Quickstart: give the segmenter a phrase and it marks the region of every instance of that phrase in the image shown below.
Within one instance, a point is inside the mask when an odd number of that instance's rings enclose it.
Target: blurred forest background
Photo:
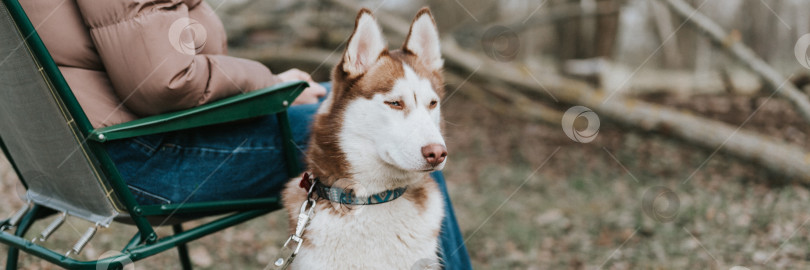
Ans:
[[[810,42],[801,39],[810,32],[810,2],[802,0],[531,0],[474,1],[470,0],[369,1],[347,0],[207,0],[222,19],[229,35],[230,54],[262,61],[276,72],[296,67],[326,81],[352,30],[356,12],[362,7],[373,9],[392,49],[403,43],[411,18],[422,5],[432,8],[442,39],[447,94],[443,102],[449,158],[445,173],[467,245],[476,269],[732,269],[807,269],[810,265],[808,228],[810,196],[810,75],[807,55]],[[272,260],[286,236],[286,216],[278,212],[190,244],[194,264],[201,269],[261,269]],[[116,224],[113,230],[102,231],[82,255],[92,259],[123,244],[135,228]],[[21,186],[3,162],[0,185],[0,214],[6,215],[20,205]],[[139,269],[180,268],[172,251],[134,264]],[[54,269],[47,263],[26,255],[22,264],[31,269]],[[76,238],[68,232],[50,244],[68,247]],[[574,106],[586,106],[596,118],[565,112]],[[573,135],[566,135],[566,124],[573,128]],[[82,221],[71,220],[78,229]]]

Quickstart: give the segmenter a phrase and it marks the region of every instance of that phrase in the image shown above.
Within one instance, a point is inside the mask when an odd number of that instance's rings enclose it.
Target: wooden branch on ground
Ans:
[[[730,93],[736,95],[752,95],[758,93],[762,88],[762,84],[758,76],[745,69],[736,67],[729,67],[724,70],[698,73],[690,70],[670,70],[642,69],[634,72],[633,67],[614,62],[601,58],[567,60],[563,65],[563,73],[585,79],[598,81],[599,88],[605,91],[619,92],[624,95],[634,96],[657,93],[668,93],[683,97],[692,95],[707,94],[723,94]]]
[[[708,17],[696,10],[683,0],[658,0],[665,2],[673,11],[710,38],[714,42],[718,44],[736,58],[762,77],[766,84],[775,91],[777,95],[788,100],[793,104],[799,115],[810,123],[810,98],[802,93],[798,88],[763,60],[751,49],[742,43],[737,36],[731,35]]]
[[[810,183],[810,155],[798,147],[774,141],[764,136],[719,121],[707,119],[657,105],[620,96],[610,98],[583,82],[535,72],[527,68],[517,68],[514,63],[499,63],[469,52],[459,47],[454,40],[445,38],[442,42],[442,52],[447,64],[465,70],[482,79],[498,81],[545,95],[551,95],[564,103],[586,106],[597,112],[599,116],[639,129],[657,132],[680,138],[713,151],[720,150],[734,156],[753,161],[772,171],[789,177],[793,177],[805,183]],[[396,16],[377,11],[378,22],[385,28],[403,35],[407,34],[409,22]],[[350,0],[331,0],[353,13],[360,9],[360,5]]]

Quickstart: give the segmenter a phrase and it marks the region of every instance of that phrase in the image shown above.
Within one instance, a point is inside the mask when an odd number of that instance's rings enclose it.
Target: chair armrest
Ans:
[[[246,119],[263,115],[273,114],[285,111],[297,96],[308,86],[308,82],[300,81],[277,84],[270,87],[226,98],[211,103],[180,111],[147,117],[116,125],[96,129],[91,132],[89,139],[100,142],[187,129]]]

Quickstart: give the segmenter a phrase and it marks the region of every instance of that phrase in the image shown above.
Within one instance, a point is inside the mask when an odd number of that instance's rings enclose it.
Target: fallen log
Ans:
[[[751,95],[757,94],[762,88],[762,83],[756,75],[742,68],[731,67],[723,70],[697,73],[690,70],[675,70],[641,69],[634,72],[632,67],[609,61],[602,58],[567,60],[563,65],[564,74],[587,80],[593,80],[598,81],[599,88],[604,91],[619,92],[623,95],[636,96],[657,93],[666,93],[684,97],[694,95],[718,94]]]
[[[504,82],[542,94],[550,93],[563,103],[586,106],[598,113],[598,115],[620,123],[646,131],[653,131],[680,138],[697,145],[705,147],[715,152],[721,150],[731,155],[753,161],[774,172],[797,179],[810,184],[810,154],[806,153],[799,147],[775,141],[762,135],[742,129],[745,123],[737,127],[719,121],[708,119],[662,106],[620,96],[615,96],[609,99],[603,92],[597,91],[585,83],[564,78],[546,78],[539,74],[532,75],[544,84],[541,86],[524,71],[507,65],[499,66],[495,63],[484,64],[487,60],[466,52],[459,48],[450,40],[445,40],[444,46],[449,53],[445,53],[446,61],[450,64],[456,64],[470,72],[477,67],[481,67],[476,74],[483,77]],[[460,61],[451,60],[456,58],[466,60]]]

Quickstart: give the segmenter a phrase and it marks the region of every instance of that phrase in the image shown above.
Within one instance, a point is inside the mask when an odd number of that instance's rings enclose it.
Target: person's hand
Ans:
[[[281,73],[277,75],[279,79],[283,82],[292,81],[297,81],[301,80],[309,82],[309,87],[307,88],[294,100],[293,105],[304,104],[310,104],[317,103],[321,97],[326,96],[326,89],[321,85],[313,81],[313,80],[309,74],[298,69],[291,69]]]

